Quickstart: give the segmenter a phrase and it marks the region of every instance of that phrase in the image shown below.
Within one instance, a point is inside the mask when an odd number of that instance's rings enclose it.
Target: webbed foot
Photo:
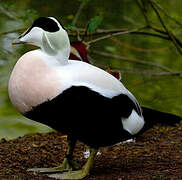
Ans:
[[[80,169],[80,166],[76,161],[65,158],[62,164],[63,165],[57,166],[59,167],[47,168],[36,168],[28,169],[27,171],[31,172],[44,173],[56,173],[68,171],[72,171],[75,170]]]
[[[84,169],[80,169],[82,170],[70,171],[62,173],[58,173],[49,175],[47,176],[49,177],[57,179],[65,179],[69,180],[67,179],[71,180],[78,179],[76,180],[81,179],[82,179],[88,175],[88,171],[87,173]]]
[[[81,179],[82,179],[88,175],[93,164],[94,158],[98,150],[93,148],[92,147],[90,155],[86,163],[82,168],[82,169],[74,171],[74,170],[69,171],[61,173],[50,174],[47,176],[53,178],[58,179],[65,179],[69,180],[67,179],[71,180],[78,179],[76,180]]]

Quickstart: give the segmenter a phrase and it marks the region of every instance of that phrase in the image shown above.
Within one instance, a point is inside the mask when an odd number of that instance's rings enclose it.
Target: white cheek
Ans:
[[[21,41],[34,45],[38,45],[40,46],[42,39],[43,30],[41,28],[35,27],[33,28],[32,28],[30,32],[29,32],[24,36],[20,39]]]

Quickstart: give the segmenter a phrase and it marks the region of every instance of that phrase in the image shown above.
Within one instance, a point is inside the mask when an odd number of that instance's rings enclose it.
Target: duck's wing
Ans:
[[[136,106],[137,112],[142,115],[142,112],[138,102],[136,99],[120,81],[113,76],[107,72],[101,69],[90,64],[79,61],[69,60],[69,64],[67,66],[63,67],[64,66],[61,67],[60,76],[64,74],[64,79],[67,79],[66,82],[70,82],[69,86],[84,86],[106,97],[111,98],[112,98],[121,94],[125,94],[126,95],[133,101]]]

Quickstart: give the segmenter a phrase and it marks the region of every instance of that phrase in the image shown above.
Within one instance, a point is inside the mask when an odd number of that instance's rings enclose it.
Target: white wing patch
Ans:
[[[62,66],[60,72],[65,76],[69,77],[69,79],[72,85],[79,86],[85,86],[97,92],[106,97],[111,98],[118,95],[122,93],[124,94],[128,94],[128,91],[123,85],[120,81],[110,74],[103,70],[87,63],[79,61],[69,60],[69,66],[65,67],[65,69],[64,70]],[[72,72],[71,74],[69,73]]]
[[[144,119],[141,115],[140,117],[134,109],[131,114],[128,118],[122,118],[122,120],[123,128],[131,134],[134,135],[136,134],[143,128],[144,124]]]

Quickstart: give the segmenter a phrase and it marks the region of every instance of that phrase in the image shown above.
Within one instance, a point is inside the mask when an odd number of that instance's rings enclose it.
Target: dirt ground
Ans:
[[[96,157],[93,168],[89,176],[84,179],[90,180],[131,180],[146,179],[144,180],[153,179],[182,179],[182,123],[181,123],[175,127],[168,127],[156,126],[145,133],[136,139],[136,142],[117,145],[113,146],[114,147],[101,148],[101,154]],[[42,134],[37,134],[27,135],[14,140],[7,141],[3,138],[0,142],[0,180],[30,180],[50,180],[53,178],[49,178],[44,174],[38,174],[26,171],[26,169],[36,167],[51,167],[60,165],[64,157],[67,145],[66,142],[66,138],[59,133],[53,132],[54,133]],[[82,166],[86,160],[83,153],[88,147],[79,142],[76,147],[74,157]]]

